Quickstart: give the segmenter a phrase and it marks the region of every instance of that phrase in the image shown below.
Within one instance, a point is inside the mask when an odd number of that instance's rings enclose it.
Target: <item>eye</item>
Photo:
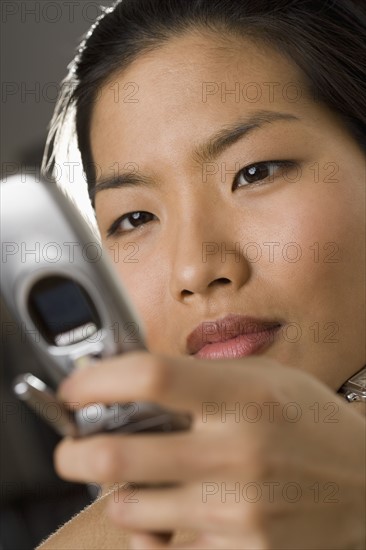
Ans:
[[[132,231],[140,226],[144,225],[149,222],[156,218],[153,214],[143,211],[136,211],[125,214],[117,219],[113,223],[110,227],[107,232],[107,237],[114,235],[122,234],[127,233]]]
[[[273,181],[278,172],[286,172],[291,168],[296,167],[296,162],[286,160],[284,161],[266,161],[252,164],[240,170],[234,180],[234,188],[248,186],[266,180]]]

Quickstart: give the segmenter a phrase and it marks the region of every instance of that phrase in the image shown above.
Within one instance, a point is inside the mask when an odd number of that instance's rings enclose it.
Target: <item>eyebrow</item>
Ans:
[[[257,129],[261,128],[266,124],[284,120],[289,121],[298,121],[302,119],[293,114],[273,111],[261,110],[254,113],[249,117],[219,130],[204,143],[196,146],[192,154],[192,158],[193,162],[200,164],[212,162],[216,159],[228,148]],[[111,177],[99,180],[91,191],[91,198],[93,202],[95,197],[98,192],[109,189],[118,189],[124,187],[139,186],[156,187],[156,183],[154,179],[139,172],[121,172]]]
[[[205,163],[212,162],[218,157],[229,147],[244,137],[246,137],[255,130],[261,128],[266,124],[281,120],[293,121],[294,120],[300,120],[300,118],[290,113],[283,113],[271,111],[257,111],[248,118],[233,124],[220,130],[215,134],[206,142],[195,149],[193,153],[193,160],[198,163]]]

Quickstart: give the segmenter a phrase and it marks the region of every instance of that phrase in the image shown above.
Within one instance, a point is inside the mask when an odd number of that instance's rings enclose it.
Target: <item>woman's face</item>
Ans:
[[[219,37],[194,33],[176,38],[154,52],[140,56],[126,71],[113,76],[100,92],[92,115],[91,134],[92,155],[98,167],[98,181],[104,183],[96,195],[96,212],[102,238],[145,325],[148,348],[152,352],[176,357],[188,355],[186,338],[197,325],[235,314],[282,322],[275,340],[260,352],[289,366],[309,371],[335,389],[365,364],[365,155],[341,122],[314,98],[307,97],[298,69],[278,53],[250,42],[221,42]],[[131,173],[126,183],[123,173]]]

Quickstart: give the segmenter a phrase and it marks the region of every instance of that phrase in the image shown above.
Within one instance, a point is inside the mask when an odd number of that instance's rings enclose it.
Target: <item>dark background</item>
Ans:
[[[47,132],[47,127],[52,115],[60,82],[66,74],[68,65],[82,36],[100,13],[99,5],[108,6],[112,4],[111,0],[92,1],[86,0],[4,0],[0,3],[1,17],[1,137],[0,145],[1,159],[1,176],[3,181],[15,174],[31,172],[40,164]],[[25,406],[14,398],[10,384],[16,374],[30,371],[38,374],[38,365],[24,334],[14,323],[1,300],[0,304],[1,338],[1,463],[0,493],[1,497],[0,535],[0,550],[30,550],[94,498],[96,488],[63,482],[55,474],[52,461],[53,450],[59,440],[58,436]]]

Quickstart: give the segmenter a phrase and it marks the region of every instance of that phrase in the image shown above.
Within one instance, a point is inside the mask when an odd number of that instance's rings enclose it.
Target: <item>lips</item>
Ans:
[[[282,324],[277,320],[269,320],[231,314],[221,319],[213,321],[206,321],[200,324],[187,338],[187,353],[198,358],[212,359],[237,358],[251,355],[259,352],[272,343]]]

